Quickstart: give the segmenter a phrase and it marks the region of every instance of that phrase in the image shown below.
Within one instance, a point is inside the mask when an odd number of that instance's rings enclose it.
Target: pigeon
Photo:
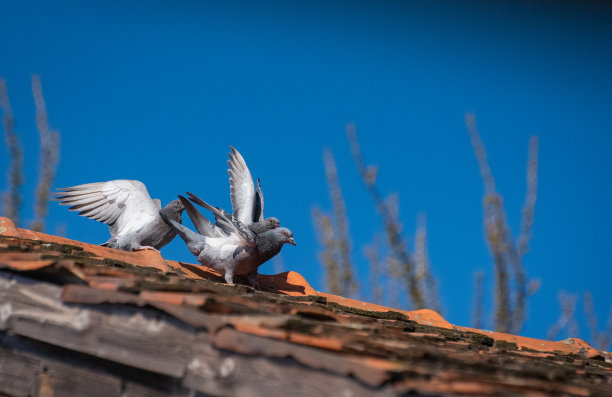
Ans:
[[[92,183],[59,189],[54,198],[63,205],[70,205],[69,211],[78,211],[80,215],[108,224],[111,236],[110,240],[100,245],[112,248],[130,251],[151,249],[157,251],[170,242],[176,235],[175,229],[168,226],[160,217],[160,213],[177,223],[181,224],[184,207],[180,200],[175,200],[169,203],[162,209],[160,199],[151,199],[146,187],[142,182],[135,180],[114,180],[112,181]]]
[[[232,146],[230,146],[231,151],[228,162],[229,169],[228,170],[230,185],[230,195],[233,213],[233,216],[257,234],[279,227],[279,219],[272,217],[264,219],[264,201],[259,178],[257,181],[257,191],[255,188],[251,174],[242,155]],[[187,193],[191,198],[196,196]]]
[[[258,267],[279,253],[284,244],[296,245],[292,232],[288,228],[278,227],[257,234],[234,216],[195,197],[204,207],[212,212],[221,226],[214,225],[206,218],[183,196],[178,196],[199,233],[195,232],[164,214],[160,210],[160,216],[168,225],[174,229],[185,242],[190,252],[195,255],[200,263],[216,270],[223,274],[227,284],[233,284],[233,275],[246,275],[251,285],[257,287],[256,279]]]

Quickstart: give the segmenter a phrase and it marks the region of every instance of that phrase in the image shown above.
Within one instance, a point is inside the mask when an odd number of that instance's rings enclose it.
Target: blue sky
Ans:
[[[382,227],[352,162],[344,131],[346,122],[355,122],[367,161],[380,167],[379,185],[385,194],[399,192],[400,214],[408,240],[412,241],[418,214],[426,213],[432,270],[439,281],[445,318],[456,324],[471,325],[473,272],[485,271],[487,297],[491,297],[492,267],[482,229],[482,181],[464,124],[465,112],[474,111],[499,191],[503,196],[512,231],[518,231],[524,195],[528,138],[533,134],[540,136],[540,182],[531,249],[524,260],[528,275],[543,282],[530,304],[524,335],[542,337],[559,315],[557,291],[592,292],[600,322],[604,324],[612,301],[609,287],[612,274],[609,257],[612,132],[612,9],[602,3],[526,2],[256,2],[133,2],[21,1],[0,4],[0,74],[7,82],[19,133],[25,148],[26,176],[24,219],[32,219],[32,192],[37,176],[38,143],[30,85],[31,74],[41,74],[51,127],[61,130],[61,157],[55,187],[115,179],[139,179],[164,203],[189,190],[217,205],[230,209],[226,161],[230,143],[241,151],[255,177],[261,177],[266,200],[266,214],[275,216],[293,230],[298,246],[283,249],[284,268],[300,272],[318,289],[324,288],[317,241],[310,214],[313,204],[331,210],[322,161],[322,149],[329,146],[335,155],[346,204],[357,271],[367,283],[367,264],[361,250]],[[108,228],[51,204],[47,232],[63,224],[68,237],[95,243],[106,241]],[[178,238],[162,251],[167,258],[195,261]],[[1,148],[0,175],[6,175],[8,152]],[[260,271],[271,274],[273,265],[265,264]],[[590,338],[583,325],[580,336]]]

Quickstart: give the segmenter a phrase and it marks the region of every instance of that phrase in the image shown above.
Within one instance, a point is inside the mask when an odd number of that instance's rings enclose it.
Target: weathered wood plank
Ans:
[[[39,396],[52,395],[57,396],[134,397],[163,396],[193,396],[194,393],[182,387],[181,380],[129,367],[109,361],[15,335],[0,338],[0,357],[4,358],[13,356],[33,364],[26,367],[25,376],[12,372],[16,380],[23,384],[21,392],[7,389],[7,382],[0,382],[0,395],[19,396]],[[6,375],[4,366],[0,366],[0,378]]]
[[[81,306],[62,303],[60,299],[61,288],[52,284],[32,280],[5,272],[0,272],[0,313],[0,330],[9,330],[17,334],[48,343],[158,373],[179,378],[183,375],[190,349],[190,342],[193,338],[191,328],[180,322],[153,309],[111,305]]]
[[[15,352],[0,346],[0,392],[7,395],[19,397],[24,396],[29,396],[35,383],[40,365],[40,360],[32,358],[18,352]]]
[[[121,378],[111,375],[102,370],[98,369],[72,365],[55,360],[45,359],[43,362],[43,367],[38,377],[37,387],[32,395],[37,396],[77,396],[98,397],[121,396]]]
[[[100,382],[104,397],[123,395],[145,396],[153,394],[152,389],[159,395],[184,395],[190,390],[208,395],[232,395],[263,396],[290,394],[294,396],[337,395],[338,390],[353,396],[393,395],[390,388],[377,389],[367,387],[354,379],[303,365],[290,358],[257,357],[235,353],[214,347],[209,334],[187,325],[164,313],[153,309],[123,305],[79,305],[62,303],[60,299],[61,287],[0,271],[0,320],[0,329],[72,351],[85,366],[88,362],[87,355],[147,371],[149,375],[134,378],[129,374],[116,373],[112,376],[100,371],[101,379],[90,383]],[[66,363],[51,365],[39,380],[38,391],[43,384],[63,390],[80,393],[82,383],[70,384],[70,376],[77,376],[85,380],[90,379],[89,369],[84,369],[84,375],[78,375]],[[117,378],[121,379],[122,391],[117,394]],[[155,382],[160,375],[165,380]]]
[[[377,388],[370,388],[348,377],[338,376],[330,372],[314,370],[303,366],[290,359],[286,359],[263,357],[251,357],[224,351],[212,366],[210,362],[194,361],[190,366],[184,382],[185,386],[212,395],[237,396],[286,396],[299,397],[322,396],[352,396],[356,397],[381,396],[393,396],[397,394],[389,387]]]

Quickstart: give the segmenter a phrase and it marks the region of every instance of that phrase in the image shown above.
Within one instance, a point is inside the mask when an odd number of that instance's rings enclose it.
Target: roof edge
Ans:
[[[257,280],[263,290],[293,296],[305,296],[314,295],[324,298],[329,302],[358,310],[381,312],[397,312],[420,324],[463,332],[470,332],[483,335],[494,340],[516,345],[517,349],[543,352],[558,352],[566,354],[580,354],[588,358],[605,357],[608,353],[597,350],[584,340],[571,338],[560,341],[551,341],[454,325],[447,321],[438,313],[432,310],[426,309],[411,311],[396,309],[314,290],[302,275],[293,271],[272,275],[266,275],[260,274]],[[136,266],[154,268],[165,273],[177,273],[186,278],[205,279],[222,282],[222,276],[213,270],[204,266],[165,259],[159,252],[151,250],[129,252],[114,249],[57,236],[16,227],[9,218],[0,217],[0,235],[4,236],[78,247],[98,257],[110,259],[128,263]]]

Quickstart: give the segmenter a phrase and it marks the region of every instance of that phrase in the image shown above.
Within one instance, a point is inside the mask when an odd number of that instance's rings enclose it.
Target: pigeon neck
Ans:
[[[180,223],[182,223],[182,209],[179,210],[179,209],[174,206],[171,206],[170,204],[160,210],[164,215],[170,219]]]
[[[256,222],[249,225],[249,227],[255,234],[259,234],[264,232],[268,230],[267,226],[265,222],[266,221],[258,221],[260,222]]]
[[[269,236],[265,234],[260,235],[258,239],[257,247],[261,257],[265,261],[271,258],[278,254],[282,250],[283,243],[276,240],[273,235]]]

